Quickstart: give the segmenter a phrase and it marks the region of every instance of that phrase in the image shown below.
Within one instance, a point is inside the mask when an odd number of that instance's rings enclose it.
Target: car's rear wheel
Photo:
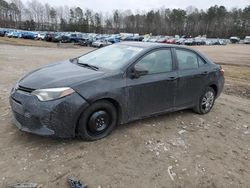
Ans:
[[[214,104],[215,100],[215,92],[213,88],[209,87],[204,91],[204,92],[200,98],[199,101],[197,105],[194,109],[194,111],[200,114],[205,114],[209,112],[212,108]]]
[[[88,108],[83,112],[80,118],[77,130],[79,137],[85,140],[92,141],[100,139],[105,137],[109,135],[117,124],[117,111],[113,104],[107,101],[98,101],[94,103]]]

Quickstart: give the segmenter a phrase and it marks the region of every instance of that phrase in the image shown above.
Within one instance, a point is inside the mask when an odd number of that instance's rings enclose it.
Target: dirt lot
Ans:
[[[85,53],[90,48],[69,49],[38,47],[19,46],[0,44],[0,97],[1,101],[0,106],[0,187],[19,182],[37,182],[47,188],[68,187],[66,178],[71,175],[87,183],[90,188],[123,187],[149,187],[165,188],[172,187],[250,187],[250,97],[249,93],[250,73],[250,46],[234,45],[211,47],[198,47],[214,60],[223,63],[233,63],[241,66],[223,66],[226,71],[226,84],[225,91],[216,102],[215,106],[209,114],[202,116],[195,114],[189,110],[173,113],[136,122],[123,126],[119,126],[109,137],[95,142],[83,142],[79,140],[58,140],[30,135],[19,131],[11,123],[11,114],[8,102],[9,91],[18,79],[29,71],[44,64],[70,58]]]
[[[224,93],[250,99],[250,45],[241,45],[235,44],[237,45],[217,46],[206,46],[192,47],[199,50],[205,53],[206,54],[215,62],[222,65],[225,70],[225,74],[227,82],[226,82],[224,90]]]

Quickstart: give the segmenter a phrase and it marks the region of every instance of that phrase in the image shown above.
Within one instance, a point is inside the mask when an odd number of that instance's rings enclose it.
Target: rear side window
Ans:
[[[198,58],[197,60],[197,55],[194,53],[190,51],[184,50],[176,49],[176,55],[177,57],[179,70],[193,69],[197,69],[199,67]]]
[[[152,74],[168,72],[172,71],[172,58],[170,49],[162,49],[150,53],[143,57],[136,65],[137,66],[139,66],[148,71],[148,74]]]

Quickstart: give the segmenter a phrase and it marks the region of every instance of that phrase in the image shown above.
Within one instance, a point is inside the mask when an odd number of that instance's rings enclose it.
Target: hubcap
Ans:
[[[88,128],[91,133],[96,135],[101,133],[105,131],[108,127],[110,124],[110,116],[106,111],[100,110],[101,111],[94,112],[90,117],[88,124]]]
[[[204,110],[206,112],[210,110],[213,104],[214,99],[214,95],[212,91],[208,91],[208,93],[207,91],[202,99],[201,106],[202,106],[202,110]]]

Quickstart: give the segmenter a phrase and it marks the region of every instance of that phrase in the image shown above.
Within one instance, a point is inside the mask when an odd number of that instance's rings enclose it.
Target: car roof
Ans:
[[[123,41],[125,42],[121,42],[113,45],[127,45],[127,46],[143,48],[145,50],[143,51],[153,50],[161,47],[165,47],[181,49],[192,51],[198,54],[204,59],[206,60],[206,62],[212,63],[214,62],[209,59],[211,58],[209,58],[198,50],[183,46],[171,44],[156,43],[152,42],[141,42],[127,41]]]
[[[170,44],[161,43],[151,42],[141,42],[127,41],[123,41],[125,42],[121,42],[116,45],[125,45],[133,47],[137,47],[142,48],[146,50],[147,49],[152,49],[162,47],[168,47],[177,48],[186,49],[194,51],[198,52],[197,51],[191,48],[186,47],[178,45]]]

